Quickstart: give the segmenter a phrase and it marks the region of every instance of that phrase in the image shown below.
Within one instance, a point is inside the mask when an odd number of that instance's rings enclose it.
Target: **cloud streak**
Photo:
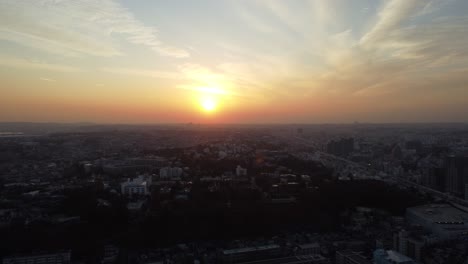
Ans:
[[[83,70],[77,67],[67,65],[57,64],[36,60],[32,60],[23,58],[19,58],[6,55],[0,55],[0,64],[1,66],[18,68],[23,69],[34,69],[51,71],[64,72],[70,72],[68,73],[77,72],[82,72]]]
[[[51,82],[56,82],[56,80],[54,79],[43,77],[38,78],[42,81]]]
[[[158,70],[142,69],[129,68],[109,67],[104,67],[99,69],[102,70],[100,71],[116,74],[123,75],[129,75],[147,77],[161,79],[176,79],[180,78],[180,76],[177,72],[163,71]]]
[[[14,0],[5,0],[0,3],[0,39],[11,41],[25,46],[32,47],[51,53],[60,54],[66,56],[79,56],[83,54],[108,57],[123,55],[122,48],[115,42],[115,37],[122,37],[130,43],[144,46],[161,55],[179,58],[188,57],[189,53],[185,50],[165,43],[159,39],[157,29],[147,26],[134,17],[132,13],[115,1],[109,0],[97,1],[75,0],[40,0],[36,1]]]
[[[402,23],[412,16],[419,9],[425,6],[425,4],[429,3],[428,1],[412,0],[393,0],[387,2],[383,9],[379,14],[375,26],[361,38],[360,42],[364,47],[368,46],[372,46],[373,44],[378,43],[387,37],[392,31],[396,30],[400,27]]]

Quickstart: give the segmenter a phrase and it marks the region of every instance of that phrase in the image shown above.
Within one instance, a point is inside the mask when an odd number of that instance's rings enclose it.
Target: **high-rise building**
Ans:
[[[441,192],[445,192],[446,178],[446,171],[444,168],[440,167],[430,167],[426,169],[425,169],[424,173],[422,176],[421,181],[422,185],[437,190]]]
[[[422,152],[423,149],[423,145],[421,141],[417,140],[409,140],[411,141],[407,141],[405,145],[406,149],[408,149],[416,151],[418,153]]]
[[[459,197],[465,197],[465,186],[468,182],[468,156],[452,156],[447,157],[445,162],[446,174],[446,191],[450,193]]]
[[[464,199],[468,201],[468,183],[465,183],[465,194]]]
[[[412,257],[413,259],[420,260],[421,258],[421,251],[426,242],[425,240],[414,237],[408,232],[406,230],[402,230],[395,234],[394,235],[394,249],[403,255]],[[381,262],[384,263],[386,262]]]
[[[354,139],[352,138],[343,138],[339,140],[334,140],[330,141],[327,145],[327,152],[334,155],[341,156],[347,156],[354,151]]]
[[[403,153],[401,147],[397,144],[392,148],[391,155],[392,153],[392,158],[399,160],[402,159],[403,155]]]

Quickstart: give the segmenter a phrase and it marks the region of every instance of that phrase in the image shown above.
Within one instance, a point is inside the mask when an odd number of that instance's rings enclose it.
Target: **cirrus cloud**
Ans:
[[[113,37],[123,37],[127,42],[144,46],[161,55],[180,58],[190,56],[186,50],[170,45],[160,40],[156,29],[142,23],[128,10],[115,1],[111,0],[96,1],[78,0],[40,0],[36,1],[14,0],[5,0],[0,3],[0,39],[6,40],[52,53],[68,56],[79,56],[83,54],[106,57],[124,55],[121,49]]]

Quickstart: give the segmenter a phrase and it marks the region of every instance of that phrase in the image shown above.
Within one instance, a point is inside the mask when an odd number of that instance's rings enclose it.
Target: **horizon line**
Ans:
[[[47,121],[0,121],[0,125],[5,124],[30,124],[53,125],[80,125],[91,126],[95,125],[102,126],[111,126],[115,125],[132,126],[142,126],[165,125],[237,125],[370,125],[403,124],[464,124],[468,125],[468,121],[418,121],[386,122],[361,122],[357,121],[349,122],[312,122],[308,123],[302,122],[293,122],[289,123],[283,122],[270,122],[266,123],[256,122],[248,122],[244,123],[240,122],[224,123],[214,123],[192,122],[189,121],[185,122],[155,122],[127,123],[123,122],[119,123],[109,122],[95,122],[79,121],[75,122]]]

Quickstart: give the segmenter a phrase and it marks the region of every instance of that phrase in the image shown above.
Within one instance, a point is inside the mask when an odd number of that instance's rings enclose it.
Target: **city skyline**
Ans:
[[[173,1],[72,1],[60,0],[20,1],[0,0],[0,79],[2,83],[0,102],[0,122],[184,123],[348,123],[353,121],[378,123],[395,122],[467,122],[468,110],[468,63],[468,17],[464,12],[468,7],[467,1],[437,1],[403,0],[379,1],[218,1],[177,2]]]

